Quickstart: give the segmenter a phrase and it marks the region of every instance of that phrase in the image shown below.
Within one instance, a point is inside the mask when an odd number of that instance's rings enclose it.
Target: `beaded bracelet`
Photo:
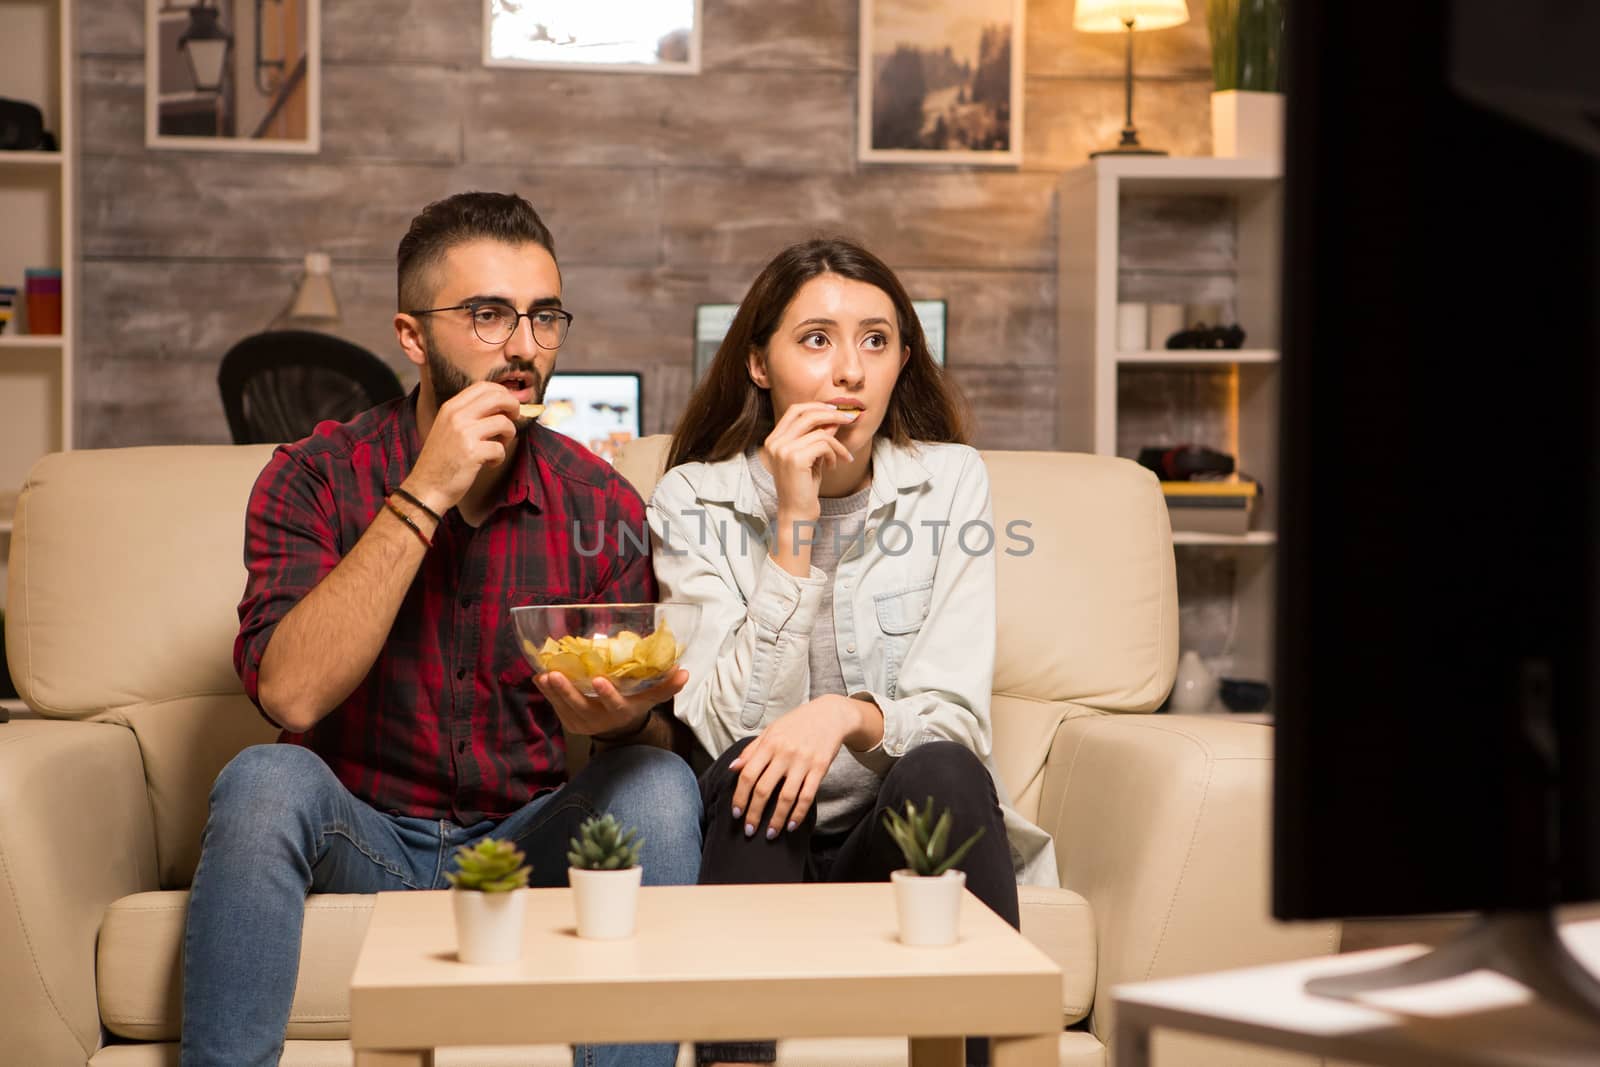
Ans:
[[[385,506],[410,529],[427,549],[433,548],[432,542],[412,518],[390,500],[385,500]]]

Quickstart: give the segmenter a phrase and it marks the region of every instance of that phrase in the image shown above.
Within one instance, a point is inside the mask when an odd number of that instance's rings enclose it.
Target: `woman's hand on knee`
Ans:
[[[769,841],[785,830],[794,830],[806,818],[825,775],[858,718],[845,698],[823,697],[798,706],[769,725],[728,767],[739,774],[733,797],[734,817],[744,817],[746,836],[752,836],[763,823]]]

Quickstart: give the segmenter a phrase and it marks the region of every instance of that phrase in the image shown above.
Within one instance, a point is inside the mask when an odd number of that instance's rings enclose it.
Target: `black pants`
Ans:
[[[764,836],[770,813],[762,813],[755,836],[744,836],[745,818],[733,818],[732,803],[738,775],[727,767],[753,739],[746,739],[729,748],[701,777],[704,842],[699,878],[700,884],[757,884],[888,881],[891,872],[906,866],[902,854],[882,824],[885,809],[903,810],[908,799],[920,806],[931,795],[937,807],[949,807],[952,813],[951,843],[956,846],[981,826],[984,834],[960,864],[972,893],[1015,928],[1019,928],[1018,894],[1000,808],[991,777],[979,758],[964,746],[946,740],[916,746],[894,764],[880,786],[877,801],[850,831],[832,835],[816,834],[816,808],[812,807],[801,826],[770,841]],[[771,1063],[775,1060],[775,1044],[769,1041],[697,1044],[697,1062]],[[989,1064],[987,1039],[968,1039],[968,1064]]]

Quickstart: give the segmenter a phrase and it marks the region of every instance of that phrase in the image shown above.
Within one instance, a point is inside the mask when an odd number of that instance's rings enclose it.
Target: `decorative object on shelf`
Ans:
[[[0,151],[58,151],[58,146],[55,136],[44,128],[42,112],[32,103],[0,97]]]
[[[953,818],[948,806],[935,821],[933,798],[929,796],[921,809],[907,799],[904,816],[892,809],[884,811],[884,825],[903,855],[908,866],[892,873],[901,941],[909,945],[953,945],[958,932],[961,894],[965,884],[965,873],[955,868],[984,833],[981,827],[946,856]]]
[[[1118,302],[1117,307],[1116,330],[1117,350],[1124,352],[1140,352],[1148,349],[1148,304],[1133,302]]]
[[[15,286],[0,286],[0,335],[4,335],[6,329],[14,315],[15,304],[18,291]]]
[[[1259,484],[1243,475],[1220,479],[1195,479],[1161,482],[1161,488],[1168,507],[1172,531],[1243,537],[1248,533],[1251,513],[1259,492]]]
[[[737,312],[738,304],[716,303],[696,305],[693,381],[698,384],[709,367]],[[935,363],[943,367],[946,361],[945,343],[947,323],[947,306],[945,300],[912,300],[912,306],[922,328],[930,355]]]
[[[58,268],[27,268],[25,272],[25,292],[26,298],[27,332],[32,335],[56,336],[62,334],[62,271]]]
[[[1181,331],[1184,326],[1184,305],[1176,303],[1151,303],[1149,307],[1149,322],[1146,342],[1152,347],[1164,347],[1166,339]]]
[[[1209,0],[1207,11],[1215,90],[1210,97],[1214,156],[1282,160],[1284,108],[1283,83],[1281,63],[1285,0]]]
[[[639,857],[643,843],[638,830],[624,827],[609,813],[586,820],[579,828],[578,836],[570,840],[569,861],[569,881],[572,889],[578,935],[583,938],[606,940],[632,937],[636,926],[637,904],[642,875]]]
[[[1174,713],[1199,713],[1208,711],[1217,694],[1218,684],[1217,677],[1207,668],[1197,652],[1191,649],[1184,652],[1180,658],[1171,695],[1169,699],[1169,710]]]
[[[146,0],[146,145],[158,148],[314,153],[320,149],[320,0],[203,0],[179,8],[160,0]]]
[[[1271,686],[1265,681],[1224,677],[1219,680],[1218,695],[1222,703],[1230,712],[1243,713],[1258,712],[1264,710],[1270,702]]]
[[[454,855],[456,870],[445,875],[452,888],[452,903],[458,942],[458,957],[462,963],[485,964],[512,962],[520,957],[525,911],[525,895],[531,868],[524,864],[525,855],[510,842],[493,838],[482,838],[473,846],[461,846]]]
[[[1018,165],[1022,159],[1024,0],[860,0],[859,15],[858,158],[865,162]]]
[[[1237,323],[1227,326],[1210,326],[1202,321],[1180,331],[1167,338],[1165,347],[1170,350],[1197,349],[1228,350],[1243,349],[1246,333]]]
[[[1091,157],[1110,155],[1168,155],[1165,150],[1146,147],[1140,143],[1133,121],[1133,38],[1135,32],[1168,28],[1188,22],[1187,0],[1076,0],[1073,27],[1080,32],[1099,33],[1126,32],[1125,95],[1125,119],[1118,146],[1091,153]]]
[[[628,442],[643,436],[642,397],[642,375],[636,372],[586,371],[558,371],[547,384],[544,395],[544,411],[538,418],[539,424],[571,438],[608,462],[614,462],[617,451]]]
[[[1196,478],[1216,478],[1232,474],[1235,469],[1235,458],[1229,454],[1203,446],[1191,444],[1182,444],[1177,446],[1149,446],[1140,449],[1136,462],[1154,472],[1161,481],[1184,481]]]
[[[701,65],[702,0],[484,0],[483,59],[484,66],[623,72],[698,74]]]

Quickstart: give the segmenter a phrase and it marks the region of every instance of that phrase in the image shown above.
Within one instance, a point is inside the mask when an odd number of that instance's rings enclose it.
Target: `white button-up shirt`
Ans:
[[[960,444],[920,444],[906,449],[880,436],[874,442],[870,499],[863,536],[842,551],[834,579],[834,629],[847,695],[876,703],[884,717],[882,743],[854,756],[881,776],[907,750],[929,740],[952,740],[974,751],[994,773],[990,711],[996,641],[996,552],[1004,550],[993,524],[987,472],[976,450]],[[809,699],[809,644],[827,577],[814,567],[809,578],[794,577],[771,560],[767,545],[768,523],[743,455],[715,463],[687,463],[665,473],[648,504],[655,566],[663,600],[701,604],[700,624],[682,659],[690,680],[674,701],[675,713],[714,756]],[[996,777],[1018,879],[1031,884],[1057,884],[1050,836],[1004,804],[1010,794]]]

